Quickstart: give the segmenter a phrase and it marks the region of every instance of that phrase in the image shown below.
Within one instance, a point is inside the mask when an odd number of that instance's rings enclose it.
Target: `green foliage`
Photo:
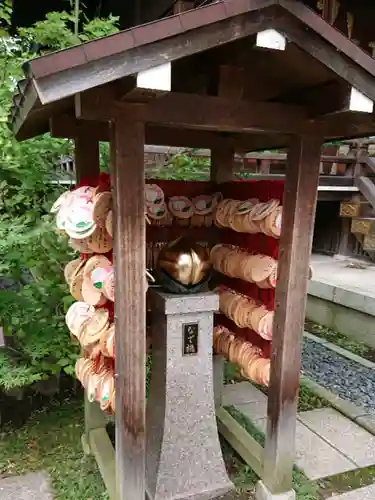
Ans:
[[[46,15],[46,20],[36,22],[32,28],[19,28],[19,35],[26,40],[32,41],[46,48],[47,51],[63,49],[75,45],[97,38],[109,35],[118,31],[117,24],[120,18],[113,16],[106,18],[96,18],[90,21],[84,21],[82,25],[82,33],[74,34],[74,26],[76,19],[74,14],[67,12],[51,12]]]
[[[72,141],[52,139],[48,134],[20,143],[15,140],[7,125],[16,80],[22,77],[21,70],[23,63],[34,56],[29,50],[33,43],[43,47],[43,51],[59,49],[116,31],[116,17],[82,22],[82,33],[77,37],[74,33],[74,16],[67,12],[50,12],[44,21],[39,22],[30,28],[20,29],[19,36],[0,39],[0,242],[0,278],[11,280],[13,289],[2,289],[0,281],[0,322],[8,338],[10,347],[0,350],[0,387],[6,390],[27,385],[63,371],[73,375],[78,349],[73,345],[65,325],[64,314],[73,301],[63,277],[63,267],[74,256],[68,247],[66,237],[56,232],[53,217],[48,213],[52,203],[62,191],[62,187],[49,181],[58,179],[57,174],[52,175],[53,167],[62,157],[72,153]],[[0,10],[0,21],[6,25],[8,12],[5,4]],[[106,150],[103,151],[103,164],[106,160]]]
[[[155,172],[150,172],[149,175],[160,179],[170,180],[205,181],[209,180],[210,176],[210,159],[204,157],[195,155],[193,150],[187,150],[186,152],[173,155],[166,165]]]
[[[1,4],[0,5],[0,37],[3,37],[8,35],[8,30],[11,24],[11,20],[13,7],[13,1],[11,0],[3,0]]]

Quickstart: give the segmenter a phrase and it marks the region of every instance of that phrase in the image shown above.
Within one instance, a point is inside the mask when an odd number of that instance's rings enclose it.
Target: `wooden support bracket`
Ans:
[[[267,131],[283,133],[297,133],[304,127],[307,114],[303,107],[266,102],[250,102],[221,97],[179,93],[173,92],[151,101],[147,104],[130,103],[113,99],[111,95],[98,91],[94,93],[88,92],[76,96],[76,114],[77,118],[88,120],[110,121],[121,116],[122,120],[137,120],[160,126],[176,127],[184,129],[190,129],[208,130],[220,132],[246,132]]]
[[[261,476],[263,467],[263,448],[224,408],[220,408],[216,411],[218,422],[218,429],[220,433],[231,446],[254,471],[259,476]]]
[[[356,185],[359,189],[361,193],[367,200],[374,209],[375,209],[375,185],[373,181],[369,177],[361,176],[355,180]]]
[[[116,484],[116,462],[115,451],[108,435],[106,429],[98,428],[90,431],[89,436],[89,442],[90,448],[96,460],[110,500],[118,500]],[[130,498],[126,496],[121,497],[121,499]]]

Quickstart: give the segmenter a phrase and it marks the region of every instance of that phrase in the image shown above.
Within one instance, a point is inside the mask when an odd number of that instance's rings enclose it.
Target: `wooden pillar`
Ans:
[[[218,146],[211,150],[211,180],[219,184],[221,183],[228,182],[232,180],[234,164],[234,149],[226,143],[223,138],[223,144],[220,146]]]
[[[84,179],[89,179],[97,177],[100,171],[99,144],[97,140],[91,138],[88,132],[83,127],[80,134],[74,139],[75,147],[75,162],[76,182],[79,183]],[[87,398],[85,395],[85,432],[86,450],[88,451],[89,442],[88,435],[91,430],[99,428],[105,428],[106,424],[105,416],[96,403],[89,403]]]
[[[322,139],[314,137],[294,137],[289,148],[284,193],[282,230],[279,249],[279,273],[275,299],[275,309],[271,361],[271,376],[268,394],[268,416],[267,435],[265,448],[263,486],[273,495],[285,493],[292,490],[292,471],[295,455],[295,432],[299,386],[301,357],[301,344],[303,336],[305,308],[309,274],[309,264],[312,244],[319,178],[319,168]]]
[[[77,183],[80,183],[82,179],[94,178],[99,175],[100,167],[99,142],[91,137],[88,132],[83,129],[81,135],[75,138],[75,166]]]
[[[211,181],[216,182],[217,184],[229,182],[233,179],[233,173],[235,161],[235,149],[223,138],[222,143],[211,150],[211,166],[210,175]],[[219,66],[219,75],[218,96],[223,97],[240,100],[243,93],[243,82],[244,74],[242,68],[226,66]],[[215,404],[218,409],[221,405],[224,382],[224,364],[223,359],[219,356],[214,356],[213,362],[214,364],[214,373],[215,381],[214,385],[215,399]]]
[[[118,118],[113,123],[111,129],[111,157],[114,221],[114,261],[116,277],[115,325],[116,331],[116,459],[119,500],[145,500],[145,411],[146,401],[145,386],[146,338],[145,255],[146,251],[144,205],[144,124]]]

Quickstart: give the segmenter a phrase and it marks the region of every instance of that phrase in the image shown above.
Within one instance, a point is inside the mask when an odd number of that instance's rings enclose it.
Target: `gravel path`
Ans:
[[[367,368],[341,356],[320,344],[305,338],[303,346],[302,359],[303,372],[315,381],[327,389],[343,398],[363,407],[375,415],[375,370]]]

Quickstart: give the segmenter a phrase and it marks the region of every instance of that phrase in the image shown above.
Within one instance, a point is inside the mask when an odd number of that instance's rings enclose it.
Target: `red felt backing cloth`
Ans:
[[[223,194],[225,198],[229,198],[237,200],[245,200],[251,198],[257,198],[262,202],[275,198],[282,201],[284,186],[283,181],[235,181],[226,183],[220,186],[220,190]],[[229,229],[222,229],[220,232],[220,242],[237,246],[250,253],[259,253],[271,256],[277,260],[278,256],[278,240],[274,238],[261,234],[251,235],[252,234],[238,233]],[[275,291],[274,289],[260,289],[256,285],[242,280],[230,278],[222,275],[222,284],[245,295],[261,301],[268,309],[273,310]],[[252,343],[262,348],[265,356],[269,357],[270,353],[270,342],[263,339],[251,329],[240,329],[229,319],[221,314],[216,321],[240,336],[244,336]]]
[[[225,198],[231,198],[237,200],[245,200],[251,198],[258,198],[262,203],[274,197],[282,201],[284,186],[283,181],[234,181],[218,185],[212,182],[178,181],[172,180],[168,181],[149,179],[145,182],[158,184],[163,190],[166,198],[173,196],[186,196],[191,198],[203,194],[211,194],[219,190]],[[223,243],[239,246],[242,249],[251,253],[262,253],[278,259],[278,240],[261,234],[253,235],[240,233],[227,229],[221,229],[219,239]],[[270,309],[273,309],[275,291],[259,289],[256,285],[237,279],[233,279],[222,275],[222,284],[243,294],[261,301]],[[250,329],[240,329],[229,319],[223,315],[218,315],[215,322],[222,324],[238,335],[244,336],[254,344],[262,348],[266,357],[270,356],[270,342],[266,341]],[[101,190],[110,190],[110,178],[108,174],[101,173],[98,178],[82,179],[77,188],[84,185],[99,186]],[[111,317],[113,314],[113,303],[105,306],[110,309]],[[107,257],[112,261],[111,252]]]

